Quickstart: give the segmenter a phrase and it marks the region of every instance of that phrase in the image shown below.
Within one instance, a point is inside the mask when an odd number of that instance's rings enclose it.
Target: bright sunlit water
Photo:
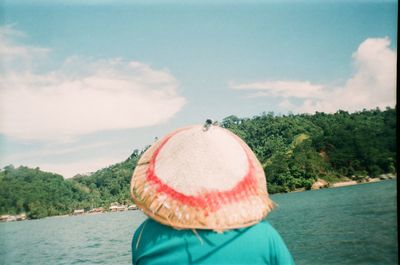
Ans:
[[[332,189],[273,195],[272,198],[279,206],[268,218],[275,228],[281,233],[297,264],[397,264],[396,180],[390,180],[381,182]],[[59,217],[8,223],[0,223],[0,264],[129,264],[131,260],[130,244],[134,231],[145,218],[141,211],[127,211],[129,212],[109,213],[83,216]]]

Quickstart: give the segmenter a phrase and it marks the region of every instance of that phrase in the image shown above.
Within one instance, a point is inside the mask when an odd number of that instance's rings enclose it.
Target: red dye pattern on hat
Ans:
[[[197,195],[198,196],[187,195],[180,193],[163,182],[155,173],[155,161],[160,151],[169,140],[178,133],[189,128],[183,128],[167,136],[156,150],[150,160],[146,175],[147,181],[151,182],[157,186],[157,192],[165,194],[171,198],[178,201],[182,204],[209,210],[210,212],[214,212],[224,205],[243,200],[247,197],[257,194],[257,181],[254,175],[255,167],[247,149],[243,147],[243,143],[239,141],[239,138],[234,134],[235,138],[243,148],[246,154],[249,166],[246,174],[240,182],[235,187],[228,191],[216,192],[209,192]],[[208,215],[209,214],[206,210],[204,214]]]

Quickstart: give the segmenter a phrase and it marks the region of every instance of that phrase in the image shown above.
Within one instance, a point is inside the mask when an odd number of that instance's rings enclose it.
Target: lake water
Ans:
[[[280,206],[267,218],[281,234],[298,264],[397,264],[398,259],[397,252],[396,180],[389,180],[380,182],[323,190],[273,195],[272,199]],[[130,264],[131,260],[130,244],[133,232],[146,217],[139,211],[122,212],[83,216],[59,217],[8,223],[0,223],[0,264]]]

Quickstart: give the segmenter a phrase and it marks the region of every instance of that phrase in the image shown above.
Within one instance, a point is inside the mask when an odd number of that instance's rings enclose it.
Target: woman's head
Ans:
[[[273,207],[273,203],[268,196],[265,177],[263,169],[253,152],[240,138],[231,132],[218,126],[208,123],[204,126],[200,125],[190,126],[176,130],[154,143],[141,157],[134,172],[131,183],[131,194],[136,204],[150,217],[161,223],[180,229],[212,229],[218,231],[248,226],[257,223],[265,217]]]

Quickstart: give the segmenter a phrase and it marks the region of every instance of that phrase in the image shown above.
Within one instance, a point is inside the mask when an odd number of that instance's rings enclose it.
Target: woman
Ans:
[[[131,182],[131,194],[138,207],[149,217],[135,232],[132,242],[132,264],[290,264],[294,262],[286,246],[276,230],[264,219],[274,206],[268,195],[264,170],[252,151],[239,137],[229,131],[218,126],[207,123],[203,125],[190,126],[176,130],[155,143],[143,154],[136,167]]]

